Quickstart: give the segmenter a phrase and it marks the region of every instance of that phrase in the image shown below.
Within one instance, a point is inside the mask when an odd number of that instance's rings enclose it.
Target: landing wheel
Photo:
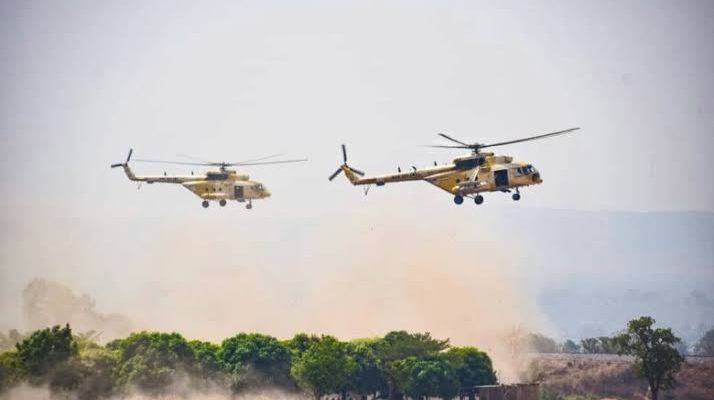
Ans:
[[[246,206],[246,209],[252,209],[252,203],[248,203]]]
[[[227,203],[225,199],[222,199],[219,201],[219,205],[222,207],[224,207]]]
[[[482,195],[478,195],[474,197],[474,202],[478,205],[482,204],[484,200],[483,196]]]
[[[520,200],[520,196],[521,197],[519,193],[515,193],[512,195],[512,199],[515,201],[516,201]]]
[[[455,204],[459,205],[463,203],[464,199],[461,195],[456,195],[453,200]]]
[[[203,208],[208,208],[209,206],[209,202],[206,200],[205,199],[202,203]]]

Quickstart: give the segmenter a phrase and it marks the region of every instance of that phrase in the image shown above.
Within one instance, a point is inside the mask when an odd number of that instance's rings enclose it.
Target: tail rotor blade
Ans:
[[[344,163],[346,164],[347,162],[346,146],[343,143],[341,146],[342,150]]]
[[[342,169],[340,168],[338,169],[328,178],[330,182],[331,181],[338,175],[342,172]]]

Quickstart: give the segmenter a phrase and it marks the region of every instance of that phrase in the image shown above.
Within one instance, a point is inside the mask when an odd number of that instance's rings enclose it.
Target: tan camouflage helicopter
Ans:
[[[180,184],[202,199],[202,206],[205,208],[209,207],[209,201],[218,201],[220,206],[224,207],[228,200],[235,200],[239,202],[247,202],[246,209],[252,209],[252,200],[268,198],[271,194],[261,182],[251,181],[248,175],[241,174],[227,168],[233,166],[249,166],[303,162],[307,159],[279,160],[265,161],[283,155],[277,154],[261,158],[230,163],[222,162],[209,162],[198,160],[194,162],[181,162],[139,159],[132,160],[138,162],[184,165],[218,167],[218,171],[208,171],[204,174],[195,174],[179,176],[167,176],[165,172],[163,176],[136,176],[128,165],[134,150],[130,149],[126,161],[122,163],[111,164],[111,168],[122,167],[130,181],[152,183],[165,183]]]
[[[462,204],[465,197],[473,198],[476,204],[482,204],[484,200],[482,192],[513,192],[512,197],[514,201],[520,200],[519,188],[542,183],[541,174],[531,164],[523,162],[514,162],[511,156],[494,155],[490,152],[481,152],[481,149],[517,143],[567,134],[580,128],[573,128],[565,130],[514,140],[489,144],[473,143],[469,144],[441,133],[437,135],[454,143],[450,145],[426,146],[441,148],[468,149],[472,151],[470,155],[455,158],[451,163],[420,169],[413,167],[411,171],[403,172],[398,167],[398,173],[371,177],[363,177],[365,173],[348,165],[345,144],[342,145],[343,163],[329,178],[331,182],[341,171],[353,185],[371,185],[383,186],[388,183],[411,181],[426,181],[452,194],[454,203],[458,205]]]

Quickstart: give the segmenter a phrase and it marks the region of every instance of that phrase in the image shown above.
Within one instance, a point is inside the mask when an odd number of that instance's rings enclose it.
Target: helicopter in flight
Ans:
[[[397,168],[399,173],[368,177],[363,172],[348,165],[346,147],[342,145],[343,164],[328,178],[331,182],[339,173],[344,173],[348,180],[354,185],[373,185],[382,186],[388,183],[412,181],[426,181],[451,194],[456,205],[463,204],[465,198],[472,198],[477,205],[484,202],[483,192],[510,192],[514,201],[520,200],[520,188],[544,182],[539,172],[531,163],[515,162],[511,156],[496,155],[491,152],[481,152],[482,149],[547,138],[571,133],[581,128],[576,127],[560,131],[508,141],[488,144],[462,142],[442,133],[437,134],[453,144],[428,146],[429,147],[471,150],[471,154],[455,158],[450,164],[438,165],[435,161],[434,166],[421,169],[414,167],[409,171],[402,172],[401,168]]]
[[[250,180],[248,175],[240,174],[228,167],[239,166],[239,167],[260,165],[294,163],[307,161],[307,159],[277,160],[269,160],[283,155],[277,154],[261,158],[230,163],[222,162],[209,162],[197,160],[197,162],[180,162],[156,160],[138,159],[132,160],[136,162],[218,167],[218,170],[208,171],[203,174],[194,174],[178,176],[169,176],[165,173],[161,176],[136,176],[129,165],[133,151],[131,148],[125,162],[112,164],[110,168],[122,167],[130,181],[150,183],[162,183],[180,184],[202,199],[202,206],[208,209],[210,201],[217,201],[221,207],[225,206],[228,200],[235,200],[242,203],[247,201],[246,208],[252,210],[252,201],[267,198],[272,195],[262,183]]]

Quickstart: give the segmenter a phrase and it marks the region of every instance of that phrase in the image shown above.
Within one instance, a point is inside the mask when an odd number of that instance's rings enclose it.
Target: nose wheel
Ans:
[[[475,204],[479,205],[483,203],[484,199],[482,195],[476,195],[474,198],[474,200]]]
[[[246,204],[246,209],[250,209],[248,210],[252,209],[253,205],[252,207],[252,202],[249,201],[247,205]]]
[[[202,203],[202,207],[204,208],[208,208],[209,206],[209,202],[206,200],[205,199]]]
[[[517,189],[516,192],[512,195],[512,199],[515,201],[521,200],[520,199],[521,197],[519,192]]]

